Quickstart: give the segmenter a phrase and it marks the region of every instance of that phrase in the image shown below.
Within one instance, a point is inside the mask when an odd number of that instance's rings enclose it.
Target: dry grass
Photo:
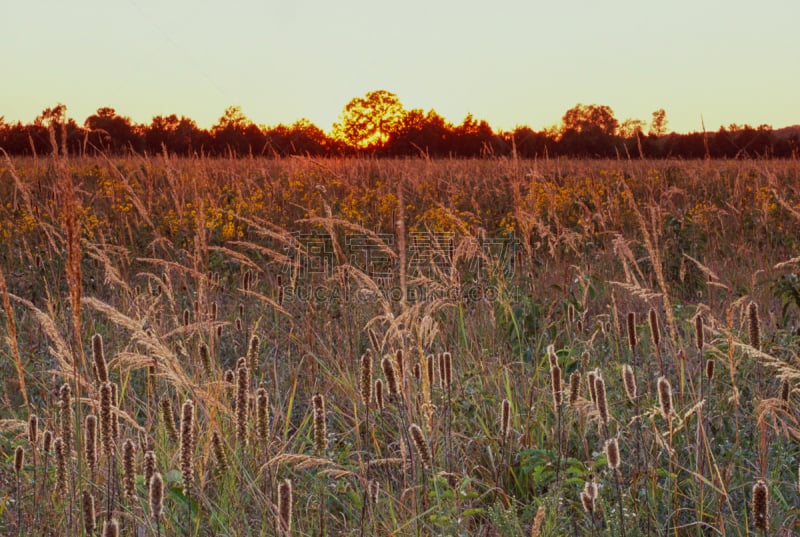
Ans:
[[[800,244],[800,177],[796,161],[681,162],[479,161],[263,160],[73,159],[5,160],[0,166],[0,317],[0,451],[7,462],[0,474],[0,535],[85,535],[118,530],[122,535],[708,535],[793,534],[800,515],[797,477],[800,431],[794,389],[800,376],[800,283],[796,274]]]

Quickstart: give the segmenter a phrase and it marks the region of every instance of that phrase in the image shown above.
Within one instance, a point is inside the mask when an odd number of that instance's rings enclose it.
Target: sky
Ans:
[[[306,118],[328,132],[349,100],[380,88],[396,93],[405,108],[434,109],[455,124],[469,113],[501,130],[525,124],[537,130],[559,124],[564,112],[578,103],[609,105],[620,121],[630,118],[649,120],[653,111],[665,108],[670,131],[689,132],[736,124],[784,126],[800,124],[800,3],[796,0],[675,0],[656,2],[645,0],[410,0],[388,2],[381,0],[57,0],[0,1],[0,114],[7,121],[31,121],[46,108],[62,102],[79,124],[99,107],[109,106],[138,123],[149,123],[153,116],[175,113],[193,118],[202,128],[215,124],[227,106],[238,105],[253,122],[270,126]]]

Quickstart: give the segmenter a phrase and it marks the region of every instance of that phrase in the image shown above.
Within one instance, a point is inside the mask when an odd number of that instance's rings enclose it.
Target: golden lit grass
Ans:
[[[800,436],[791,388],[800,376],[795,354],[800,291],[795,276],[800,199],[795,162],[370,161],[129,159],[7,160],[0,167],[0,192],[10,204],[0,208],[0,267],[5,275],[1,397],[10,404],[0,416],[0,449],[13,461],[24,441],[28,402],[34,402],[42,430],[57,449],[26,451],[14,473],[20,483],[19,519],[7,521],[12,534],[34,523],[60,534],[77,534],[90,525],[88,489],[96,503],[97,528],[118,523],[123,535],[139,526],[152,535],[202,535],[202,530],[260,536],[267,527],[308,535],[324,526],[329,534],[472,534],[702,535],[709,526],[734,535],[792,524],[800,515],[794,443]],[[99,416],[103,452],[84,457],[83,416]],[[179,424],[165,425],[159,401],[182,406]],[[73,391],[64,423],[59,421],[58,390]],[[365,249],[350,252],[355,236]],[[118,388],[118,409],[110,391]]]

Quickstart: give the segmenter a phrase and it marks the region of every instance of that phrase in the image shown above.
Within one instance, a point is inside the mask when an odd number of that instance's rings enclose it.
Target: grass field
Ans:
[[[61,157],[0,161],[0,380],[0,535],[113,535],[112,523],[122,536],[515,535],[795,535],[800,528],[798,384],[800,377],[800,166],[796,161],[334,160],[70,159]]]

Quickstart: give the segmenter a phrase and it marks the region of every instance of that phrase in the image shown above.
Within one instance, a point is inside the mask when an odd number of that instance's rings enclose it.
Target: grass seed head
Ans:
[[[501,425],[500,429],[502,438],[507,438],[509,434],[510,430],[511,405],[508,399],[503,399],[501,406]]]
[[[654,347],[658,347],[661,338],[660,331],[657,314],[655,310],[651,308],[648,315],[649,321],[650,330],[652,342]]]
[[[672,388],[668,379],[662,376],[658,378],[657,386],[658,388],[659,404],[663,417],[667,420],[669,420],[673,410],[672,399]]]
[[[326,420],[326,408],[324,395],[317,394],[312,397],[313,413],[313,422],[314,444],[316,451],[321,454],[324,454],[328,446]]]
[[[131,439],[127,439],[122,446],[123,472],[123,492],[127,498],[131,499],[135,497],[135,467],[134,463],[135,453],[135,445]]]
[[[292,529],[293,493],[292,480],[286,479],[279,484],[278,491],[278,509],[279,525],[287,536],[291,535]]]
[[[96,416],[90,414],[85,417],[84,424],[84,455],[87,465],[92,473],[96,472],[98,459],[97,446],[97,420]]]
[[[609,467],[613,470],[617,470],[620,465],[620,455],[618,442],[616,438],[611,438],[606,441],[604,449]]]
[[[422,463],[425,468],[430,468],[432,460],[430,450],[428,444],[420,427],[415,424],[411,424],[409,431],[410,435],[416,450]]]
[[[697,349],[702,352],[704,345],[704,325],[703,321],[702,316],[698,315],[695,318],[695,344]]]
[[[751,302],[748,309],[749,319],[749,327],[750,343],[752,347],[758,350],[761,350],[760,339],[760,324],[757,304],[755,302]]]
[[[753,521],[755,528],[765,531],[768,529],[768,512],[769,490],[764,480],[759,480],[753,485],[752,496],[752,501]]]
[[[595,394],[596,400],[595,402],[600,418],[602,424],[607,428],[609,421],[609,414],[607,402],[605,383],[601,375],[597,374],[595,380]]]
[[[159,472],[155,472],[149,481],[148,492],[148,502],[152,519],[158,524],[159,524],[163,514],[163,493],[164,489],[163,478]]]
[[[90,536],[94,535],[96,528],[96,513],[94,497],[89,490],[84,490],[82,494],[82,506],[84,525],[86,534]]]
[[[92,338],[92,346],[95,369],[98,381],[101,383],[108,381],[108,374],[107,365],[104,353],[104,345],[102,336],[97,332]]]
[[[569,381],[569,404],[574,405],[580,395],[580,391],[581,375],[580,371],[573,371],[570,376]]]
[[[633,369],[629,364],[625,364],[622,369],[623,382],[626,394],[628,398],[631,402],[635,402],[637,395],[637,387],[635,375]]]
[[[635,312],[631,311],[627,313],[627,329],[629,346],[632,352],[634,352],[637,345],[636,324]]]
[[[373,374],[373,366],[372,353],[368,351],[362,355],[360,365],[359,390],[362,403],[365,408],[369,408],[372,400]]]

